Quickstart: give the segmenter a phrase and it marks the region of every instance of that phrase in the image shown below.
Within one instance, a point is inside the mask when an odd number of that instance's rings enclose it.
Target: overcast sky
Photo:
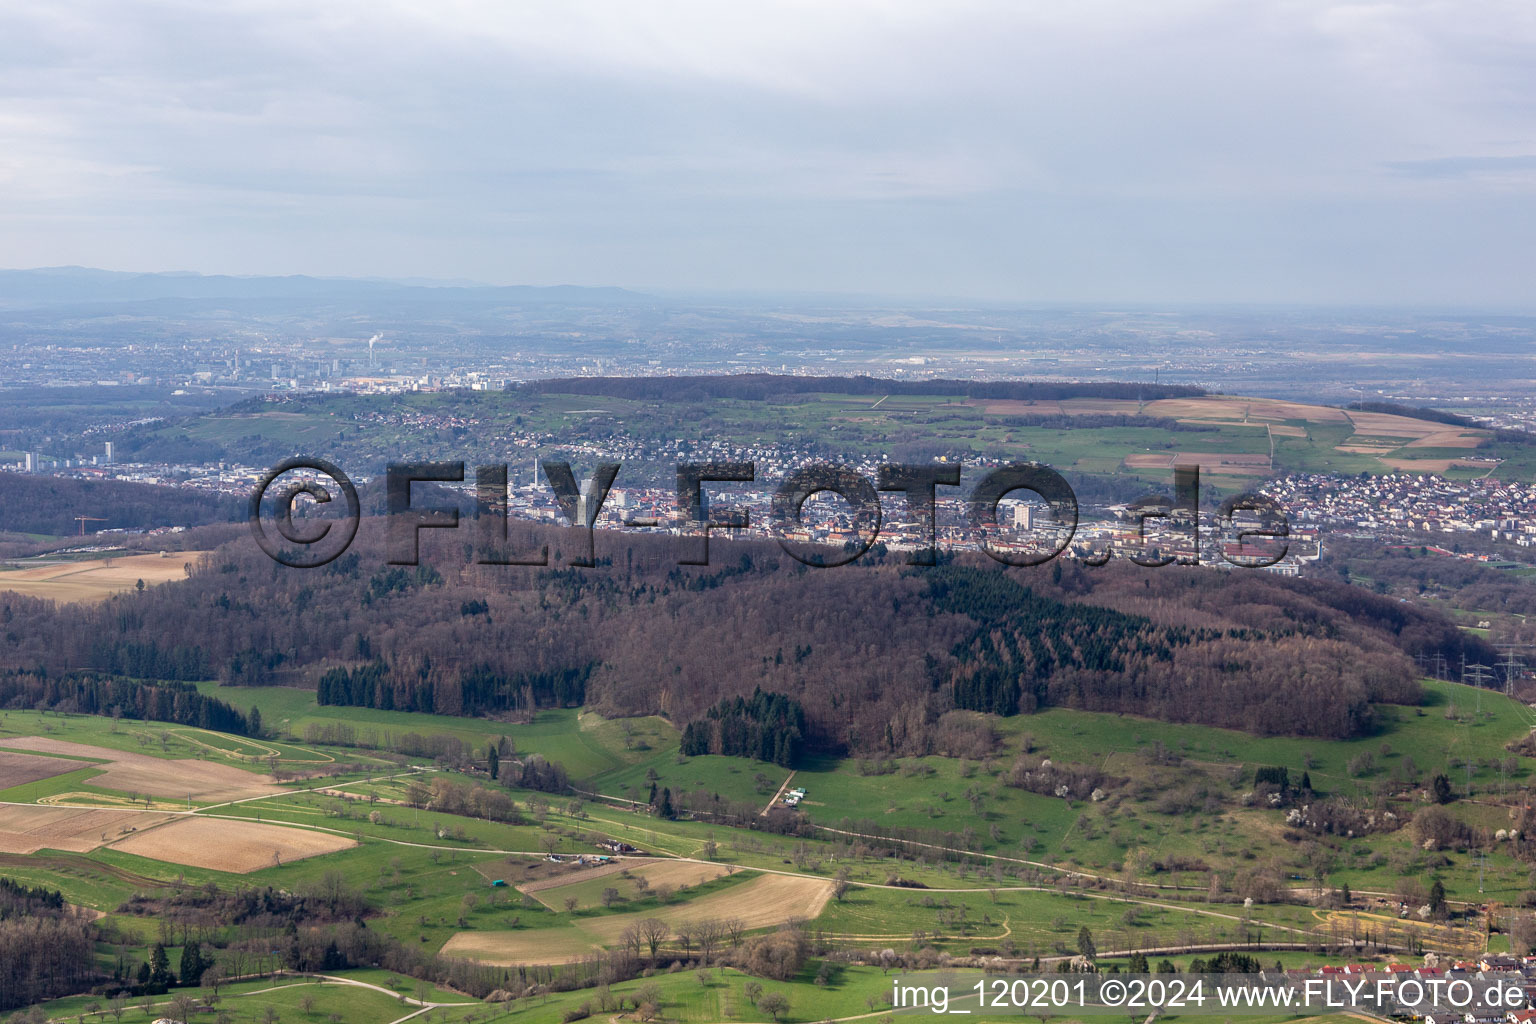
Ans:
[[[1536,266],[1536,5],[1527,0],[1346,4],[1252,0],[1052,0],[1037,3],[891,2],[518,2],[157,3],[0,0],[0,266],[78,264],[132,270],[401,276],[676,289],[837,290],[1058,302],[1369,302],[1532,308]]]

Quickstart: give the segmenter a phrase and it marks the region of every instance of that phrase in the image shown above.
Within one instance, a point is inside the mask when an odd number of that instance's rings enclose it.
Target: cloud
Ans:
[[[1391,162],[1385,166],[1398,173],[1411,178],[1446,180],[1496,179],[1536,184],[1536,154],[1509,156],[1458,156],[1419,160]]]
[[[1536,17],[1525,3],[1124,2],[1041,3],[559,2],[116,3],[64,0],[0,9],[0,264],[85,263],[148,269],[446,276],[539,283],[561,280],[657,287],[862,287],[891,292],[942,287],[1003,297],[1384,297],[1438,290],[1465,299],[1483,258],[1534,267],[1511,227],[1531,212],[1521,191],[1533,135]],[[1418,223],[1442,251],[1403,276],[1403,231]],[[1315,258],[1332,244],[1356,254],[1345,268]]]

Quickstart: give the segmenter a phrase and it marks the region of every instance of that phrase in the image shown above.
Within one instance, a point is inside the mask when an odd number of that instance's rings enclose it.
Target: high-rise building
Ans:
[[[1026,502],[1020,502],[1014,505],[1013,514],[1013,524],[1016,529],[1029,530],[1033,528],[1034,506]]]
[[[24,468],[27,473],[37,472],[38,459],[36,454],[32,452],[26,452],[24,458]]]
[[[114,442],[107,441],[104,445],[104,454],[106,464],[110,465],[114,464],[115,454]]]

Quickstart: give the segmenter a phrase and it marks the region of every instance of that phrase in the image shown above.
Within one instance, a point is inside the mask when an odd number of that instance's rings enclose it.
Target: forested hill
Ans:
[[[1065,564],[1011,571],[985,561],[912,570],[895,558],[816,572],[797,565],[770,544],[718,543],[713,567],[678,567],[675,541],[621,534],[598,537],[599,567],[587,569],[463,565],[461,543],[426,544],[421,567],[388,567],[377,521],[368,521],[352,551],[325,568],[303,572],[275,566],[246,539],[234,540],[195,566],[191,578],[89,606],[62,607],[0,593],[1,667],[54,674],[93,671],[175,679],[218,677],[231,684],[326,686],[326,700],[446,714],[515,715],[539,706],[587,704],[612,713],[662,713],[685,725],[722,699],[763,691],[786,694],[802,704],[809,749],[926,751],[938,716],[957,705],[1006,715],[1057,704],[1268,732],[1341,737],[1370,731],[1373,701],[1413,702],[1418,696],[1410,654],[1490,660],[1486,645],[1433,614],[1340,583],[1285,580],[1253,572]],[[565,531],[514,525],[514,537],[526,550],[547,540],[555,554],[574,539]]]
[[[908,381],[864,377],[739,374],[735,375],[691,375],[644,377],[589,377],[547,380],[523,384],[513,390],[537,394],[575,394],[650,401],[697,401],[715,399],[760,400],[811,393],[854,395],[939,395],[991,400],[1054,401],[1076,398],[1147,400],[1204,396],[1208,392],[1196,386],[1111,382],[1029,381],[978,381],[947,379]]]

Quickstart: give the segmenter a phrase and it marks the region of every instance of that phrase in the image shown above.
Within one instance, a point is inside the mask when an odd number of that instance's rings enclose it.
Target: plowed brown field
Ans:
[[[161,812],[98,809],[35,805],[2,805],[0,809],[0,853],[31,853],[44,848],[76,852],[85,852],[120,838],[126,833],[153,827],[169,820],[171,816]]]
[[[0,750],[0,790],[49,778],[90,766],[88,762],[71,761],[66,759],[29,754],[16,753]]]
[[[94,766],[104,770],[104,774],[93,779],[91,785],[127,793],[204,801],[224,801],[271,793],[277,786],[265,777],[230,765],[187,759],[175,760],[113,750],[43,737],[5,739],[6,747],[100,759],[108,763]],[[74,763],[71,768],[92,767],[84,763]]]
[[[642,918],[657,917],[673,925],[710,918],[740,918],[746,929],[763,928],[798,919],[812,919],[820,913],[830,898],[832,883],[826,880],[784,875],[764,875],[744,883],[691,900],[651,911],[575,920],[573,927],[511,931],[465,931],[454,935],[443,948],[443,954],[462,956],[497,965],[561,963],[604,946],[615,945],[626,928]]]
[[[188,817],[113,844],[113,848],[127,853],[177,864],[235,873],[246,873],[310,857],[350,848],[356,845],[355,841],[327,833],[255,822],[196,817]]]

